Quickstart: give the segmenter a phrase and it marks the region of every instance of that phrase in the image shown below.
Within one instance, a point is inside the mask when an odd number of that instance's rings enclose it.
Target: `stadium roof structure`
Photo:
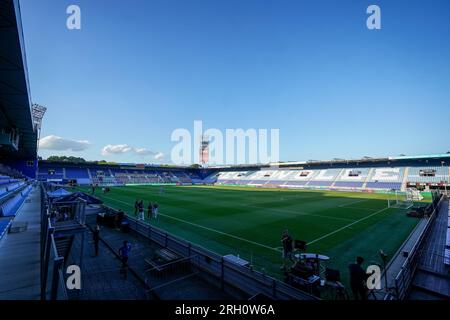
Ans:
[[[376,157],[365,157],[358,159],[345,159],[335,158],[331,160],[313,160],[293,162],[281,162],[266,164],[249,164],[227,165],[216,165],[198,168],[190,166],[164,165],[140,165],[132,163],[109,163],[93,162],[73,163],[65,161],[56,161],[40,160],[38,164],[49,166],[59,166],[70,165],[78,167],[95,167],[100,168],[105,167],[112,167],[133,170],[133,169],[140,170],[144,169],[167,170],[194,169],[207,170],[207,171],[222,170],[228,171],[237,170],[241,171],[248,170],[253,170],[277,168],[284,169],[293,168],[300,169],[304,168],[337,167],[380,166],[393,166],[422,165],[434,165],[439,166],[442,164],[450,165],[450,153],[445,153],[441,154],[437,154],[408,156],[404,155],[398,156]]]
[[[352,164],[381,163],[403,161],[424,161],[426,162],[430,160],[437,162],[441,161],[443,162],[450,163],[450,153],[444,153],[442,154],[419,155],[411,156],[402,155],[400,156],[374,157],[365,156],[360,159],[343,159],[335,158],[332,160],[313,160],[294,162],[287,162],[271,163],[271,166],[288,167],[296,166],[315,165],[333,165]]]
[[[30,92],[24,42],[21,19],[19,1],[17,0],[6,0],[0,2],[0,82],[0,128],[17,130],[19,134],[19,141],[18,150],[11,150],[4,148],[0,148],[0,155],[4,155],[15,158],[35,158],[37,153],[37,133],[33,124],[31,108]]]

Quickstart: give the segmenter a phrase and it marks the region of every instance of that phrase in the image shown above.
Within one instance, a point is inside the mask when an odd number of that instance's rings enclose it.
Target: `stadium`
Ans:
[[[364,257],[362,267],[373,284],[367,286],[363,300],[448,300],[450,296],[450,210],[447,190],[450,186],[450,153],[372,157],[345,159],[271,162],[262,164],[207,165],[210,154],[208,141],[201,143],[197,151],[202,161],[189,165],[80,160],[74,157],[57,157],[42,159],[39,148],[40,133],[46,108],[32,102],[19,0],[2,0],[0,20],[0,160],[0,278],[0,300],[243,300],[247,301],[306,300],[358,300],[358,293],[353,284],[352,266],[362,266],[354,259]],[[66,118],[64,126],[71,125]]]

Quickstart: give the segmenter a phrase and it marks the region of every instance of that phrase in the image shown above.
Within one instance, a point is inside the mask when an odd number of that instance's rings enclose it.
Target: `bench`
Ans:
[[[182,257],[169,250],[164,248],[156,251],[154,257],[151,259],[144,259],[144,261],[151,267],[146,271],[155,271],[160,272],[165,270],[171,267],[173,263],[181,259]]]

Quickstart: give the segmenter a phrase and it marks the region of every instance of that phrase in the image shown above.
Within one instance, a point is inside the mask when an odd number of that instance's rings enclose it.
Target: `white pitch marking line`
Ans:
[[[307,213],[300,211],[295,211],[286,209],[278,208],[263,208],[256,205],[263,205],[267,203],[268,202],[260,201],[256,202],[258,203],[250,204],[236,203],[236,205],[244,207],[252,208],[275,212],[283,213],[287,213],[293,216],[309,216],[322,218],[326,219],[330,219],[342,221],[349,221],[351,222],[356,220],[341,217],[337,217],[333,216],[316,214],[311,213]],[[142,191],[141,194],[146,194],[146,192]],[[312,198],[317,198],[315,197],[309,197]],[[364,200],[362,201],[368,201],[366,200],[368,199]],[[367,209],[370,210],[374,210],[372,209]]]
[[[389,209],[389,207],[385,207],[387,208],[382,209],[371,214],[365,217],[353,222],[336,230],[318,238],[311,241],[312,242],[307,243],[307,245],[310,245],[326,238],[341,231],[358,223],[363,221],[380,213],[388,209]]]
[[[337,206],[339,207],[344,207],[359,203],[366,201],[368,200],[366,199],[362,199],[364,200],[360,200],[352,202],[345,204]]]
[[[281,252],[281,250],[262,244],[246,239],[230,234],[217,230],[207,227],[197,224],[181,219],[171,216],[159,213],[159,214],[168,218],[172,219],[188,224],[214,232],[223,235],[233,238],[243,241],[272,250],[274,251]]]
[[[215,232],[222,235],[237,239],[243,241],[272,250],[277,252],[281,252],[281,250],[262,244],[230,234],[217,230],[197,224],[181,219],[175,217],[160,213],[157,214],[171,219],[172,219],[201,228],[205,229],[209,231]],[[123,203],[131,207],[133,206],[128,203],[117,199],[116,199],[103,196],[103,197],[114,201]]]

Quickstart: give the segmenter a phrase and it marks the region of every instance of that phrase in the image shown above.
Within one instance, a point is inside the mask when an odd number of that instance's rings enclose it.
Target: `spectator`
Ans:
[[[143,202],[141,201],[139,204],[139,215],[138,220],[140,220],[144,221],[145,219],[145,215]]]
[[[95,252],[95,256],[98,256],[99,248],[100,232],[100,228],[97,224],[93,232],[93,239]]]
[[[123,245],[120,249],[119,247],[119,255],[122,263],[121,270],[120,272],[125,275],[124,276],[125,280],[127,277],[128,262],[129,256],[131,249],[131,245],[126,239],[123,243]]]
[[[147,218],[150,219],[151,219],[151,218],[153,214],[153,203],[151,202],[149,202],[147,214]]]
[[[135,212],[134,213],[136,217],[138,212],[139,206],[139,201],[137,200],[136,199],[134,207],[135,208]]]
[[[288,230],[287,229],[283,231],[283,232],[281,240],[283,249],[283,259],[287,259],[288,258],[292,261],[293,242],[292,238],[289,234]]]
[[[158,209],[159,205],[156,203],[154,203],[153,208],[153,214],[155,219],[157,219],[158,213]]]
[[[121,224],[124,218],[124,213],[120,208],[116,216],[116,228],[119,229],[120,229]]]
[[[355,300],[366,300],[367,298],[366,281],[368,277],[365,271],[362,267],[362,264],[364,261],[363,257],[356,257],[356,263],[350,264],[348,268],[350,273],[350,284],[353,295]]]

